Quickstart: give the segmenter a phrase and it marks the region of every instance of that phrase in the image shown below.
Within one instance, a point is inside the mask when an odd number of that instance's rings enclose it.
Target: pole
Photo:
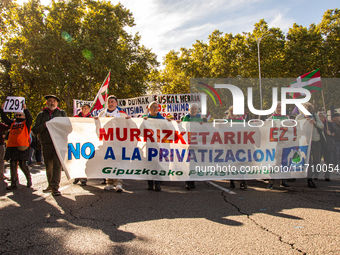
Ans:
[[[262,103],[263,103],[262,98],[262,93],[261,78],[261,74],[260,59],[260,44],[261,38],[259,38],[255,41],[257,41],[258,51],[258,62],[259,74],[259,78],[260,94],[260,104],[261,112],[263,108]]]

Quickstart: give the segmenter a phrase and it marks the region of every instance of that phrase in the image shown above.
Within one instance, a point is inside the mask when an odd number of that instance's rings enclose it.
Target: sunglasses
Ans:
[[[15,114],[15,117],[19,117],[23,116],[23,114]]]

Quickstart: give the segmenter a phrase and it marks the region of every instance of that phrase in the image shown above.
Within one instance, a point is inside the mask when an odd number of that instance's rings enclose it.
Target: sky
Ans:
[[[340,4],[339,0],[256,0],[155,0],[110,0],[114,5],[120,2],[133,13],[136,25],[132,28],[127,27],[126,30],[131,33],[139,32],[141,39],[141,43],[152,50],[158,57],[158,61],[162,62],[164,57],[170,50],[174,50],[178,51],[181,47],[190,48],[198,40],[207,43],[209,35],[216,29],[224,33],[231,33],[235,35],[239,33],[252,31],[255,23],[259,22],[260,19],[264,19],[268,23],[269,27],[279,27],[285,34],[294,23],[307,27],[313,23],[318,24],[322,19],[323,13],[329,9],[340,8]],[[40,0],[42,4],[49,5],[51,0]],[[27,0],[17,0],[19,4]]]

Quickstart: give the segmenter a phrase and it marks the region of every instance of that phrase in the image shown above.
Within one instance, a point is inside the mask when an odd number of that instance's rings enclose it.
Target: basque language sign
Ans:
[[[97,120],[90,118],[54,118],[46,124],[68,178],[111,178],[174,181],[232,179],[270,179],[305,178],[307,173],[313,124],[306,120],[297,121],[286,120],[282,121],[269,121],[261,123],[261,127],[246,122],[240,123],[214,122],[209,123],[181,122],[153,119],[134,118],[130,119],[120,118],[101,118]]]
[[[148,113],[147,107],[152,101],[157,101],[159,105],[159,112],[165,117],[170,114],[174,117],[175,120],[179,120],[183,116],[189,111],[189,107],[191,103],[195,103],[199,106],[201,114],[206,115],[206,105],[201,103],[206,101],[206,95],[202,93],[195,93],[193,94],[175,94],[155,95],[151,95],[132,98],[126,99],[118,99],[118,105],[127,115],[131,117],[138,118]],[[92,101],[74,100],[74,115],[78,114],[82,105],[85,103],[89,103],[92,104]],[[98,115],[98,113],[94,113],[94,117]]]

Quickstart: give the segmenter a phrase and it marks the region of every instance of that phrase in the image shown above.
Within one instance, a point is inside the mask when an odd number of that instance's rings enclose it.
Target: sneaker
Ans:
[[[281,182],[280,187],[289,188],[291,188],[291,186],[284,182]]]
[[[104,188],[104,190],[110,190],[114,189],[113,185],[106,185]]]
[[[74,179],[73,184],[77,184],[79,181],[79,179]]]
[[[106,180],[105,178],[101,184],[103,185],[106,185]]]
[[[325,181],[330,182],[330,178],[325,178]]]
[[[52,189],[49,185],[47,188],[43,190],[44,193],[48,193],[52,192]]]
[[[117,193],[118,192],[119,193],[123,191],[123,189],[121,185],[116,185],[115,189]]]
[[[273,184],[268,184],[267,189],[273,189]]]
[[[247,189],[247,186],[245,182],[246,181],[242,181],[240,184],[240,189],[243,190]]]

